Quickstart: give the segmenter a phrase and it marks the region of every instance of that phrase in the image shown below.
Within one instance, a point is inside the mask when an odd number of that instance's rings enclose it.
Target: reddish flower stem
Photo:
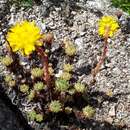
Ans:
[[[40,56],[43,63],[43,70],[44,72],[43,79],[46,83],[47,87],[50,88],[50,78],[49,69],[48,56],[41,47],[37,47],[37,51]]]
[[[51,76],[49,72],[49,65],[48,56],[45,51],[46,50],[41,47],[36,47],[36,49],[38,53],[38,54],[41,58],[41,59],[43,66],[43,71],[44,73],[42,79],[43,77],[43,81],[45,81],[48,89],[47,88],[48,92],[47,90],[48,95],[47,93],[48,96],[47,97],[48,100],[52,100],[52,87],[51,89],[52,85]],[[45,43],[46,43],[46,46],[48,44],[50,46],[54,38],[53,34],[49,33],[47,34],[43,37],[45,38],[40,40]]]
[[[91,72],[93,77],[93,81],[95,81],[95,78],[101,67],[104,62],[104,61],[106,57],[107,50],[108,46],[108,37],[109,31],[109,27],[107,27],[106,30],[106,32],[104,36],[104,44],[102,54],[99,60],[99,61],[96,66],[92,71],[93,72]]]
[[[47,93],[48,91],[48,98],[47,98],[50,102],[52,100],[52,96],[51,83],[51,77],[49,73],[49,69],[48,56],[45,52],[41,47],[37,47],[36,49],[38,53],[38,54],[41,58],[41,59],[43,66],[43,70],[44,74],[43,77],[43,81],[45,81],[48,89]]]

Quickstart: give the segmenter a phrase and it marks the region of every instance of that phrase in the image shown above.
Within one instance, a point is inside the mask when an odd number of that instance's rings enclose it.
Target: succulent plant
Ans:
[[[69,81],[71,79],[72,75],[71,74],[67,72],[63,72],[60,77],[61,78],[64,80]]]
[[[6,83],[7,83],[13,80],[13,76],[11,75],[6,75],[4,79]]]
[[[15,87],[16,83],[16,82],[17,81],[13,80],[8,82],[8,86],[12,88],[13,87]]]
[[[35,121],[34,120],[36,119],[36,115],[37,115],[35,110],[30,111],[28,112],[28,116],[30,119],[31,120]]]
[[[43,115],[41,114],[37,114],[35,110],[30,111],[28,113],[28,117],[31,118],[29,119],[33,121],[36,120],[38,122],[42,122],[43,120]]]
[[[6,75],[4,79],[7,85],[12,88],[13,87],[16,85],[16,81],[14,80],[13,75]]]
[[[65,46],[65,53],[69,56],[74,56],[76,53],[76,48],[74,44],[69,40],[66,38],[65,38],[63,42]]]
[[[65,51],[67,58],[63,58],[67,64],[63,64],[63,72],[60,76],[60,77],[54,75],[54,71],[52,67],[53,66],[50,62],[53,56],[52,57],[51,50],[51,44],[54,38],[52,34],[45,35],[40,33],[40,28],[36,26],[37,25],[33,22],[24,21],[18,23],[9,30],[12,30],[7,33],[7,39],[11,48],[12,54],[16,53],[14,52],[19,52],[18,57],[14,55],[12,60],[12,58],[8,56],[5,57],[5,62],[2,58],[4,64],[10,67],[7,69],[11,70],[15,62],[12,65],[13,59],[18,58],[22,58],[19,60],[20,59],[16,60],[20,62],[23,57],[30,58],[28,63],[27,64],[31,62],[31,65],[27,65],[29,69],[24,69],[27,67],[25,66],[21,66],[24,64],[18,64],[16,63],[17,70],[12,69],[14,74],[15,74],[15,78],[11,75],[7,75],[5,78],[6,83],[10,86],[15,86],[20,83],[23,84],[19,86],[19,90],[23,93],[26,93],[28,101],[34,109],[29,112],[28,113],[28,117],[32,120],[38,122],[42,122],[44,117],[43,112],[45,116],[51,114],[56,115],[53,113],[64,112],[67,114],[78,114],[86,118],[90,118],[94,115],[95,111],[91,106],[85,106],[82,110],[82,112],[77,109],[79,108],[77,105],[73,106],[73,104],[77,101],[74,101],[78,98],[76,96],[81,94],[82,92],[82,98],[88,98],[85,94],[86,89],[85,85],[79,82],[78,81],[75,85],[75,80],[73,80],[72,75],[73,68],[74,68],[72,64],[68,64],[73,60],[73,57],[76,53],[76,47],[70,40],[66,39],[64,39],[64,45]],[[30,39],[24,39],[29,37],[28,33],[29,34],[33,34],[30,41]],[[32,68],[30,72],[30,67],[34,67],[35,66],[40,66],[38,67]],[[30,74],[31,72],[31,80],[30,78]],[[35,105],[35,103],[37,105],[37,109]],[[19,73],[15,72],[18,70]],[[39,62],[37,63],[36,59]],[[72,105],[72,108],[69,106]],[[57,67],[55,70],[57,71]],[[33,102],[30,103],[31,100]],[[20,35],[20,40],[19,38]],[[33,58],[35,59],[30,59]]]
[[[73,69],[73,65],[69,64],[64,64],[63,68],[65,72],[66,71],[67,72],[71,72]]]
[[[62,106],[60,102],[58,100],[54,100],[53,102],[52,100],[49,106],[49,110],[52,112],[57,113],[61,111],[62,110]]]
[[[28,93],[29,87],[28,85],[24,84],[22,85],[20,85],[20,91],[23,93]]]
[[[42,122],[43,120],[43,115],[41,114],[36,114],[36,118],[35,116],[37,122]]]
[[[77,92],[83,93],[85,90],[85,85],[78,82],[78,83],[75,84],[74,87]]]
[[[3,57],[1,61],[4,65],[8,67],[10,65],[14,62],[13,61],[12,57],[7,55],[8,56]]]
[[[44,82],[38,82],[34,84],[34,90],[39,91],[43,90],[45,86],[43,83]]]
[[[90,106],[87,106],[82,109],[83,114],[85,117],[86,118],[92,118],[94,116],[95,112],[94,108]]]
[[[31,101],[33,100],[36,94],[35,90],[31,90],[28,96],[28,100]]]
[[[68,81],[67,81],[63,79],[57,79],[55,82],[55,89],[58,91],[62,91],[60,92],[67,91],[69,87],[69,85]]]
[[[65,47],[65,53],[69,56],[74,56],[76,53],[76,49],[74,45],[72,44],[68,45]]]
[[[32,76],[35,78],[39,78],[43,76],[43,69],[39,68],[33,68],[31,71]]]

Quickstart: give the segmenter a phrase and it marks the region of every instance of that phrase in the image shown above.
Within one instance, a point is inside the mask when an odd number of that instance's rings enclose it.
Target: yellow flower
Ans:
[[[98,31],[99,35],[106,37],[104,36],[109,35],[107,36],[112,37],[119,27],[119,25],[117,21],[115,20],[117,19],[112,16],[103,16],[99,21],[99,30]]]
[[[28,55],[32,53],[32,51],[36,50],[35,49],[35,46],[41,46],[42,44],[43,43],[38,40],[43,37],[42,36],[40,33],[40,29],[36,26],[37,25],[33,22],[24,21],[20,23],[15,23],[17,24],[13,26],[10,30],[7,35],[7,39],[13,52],[19,51],[24,55]]]

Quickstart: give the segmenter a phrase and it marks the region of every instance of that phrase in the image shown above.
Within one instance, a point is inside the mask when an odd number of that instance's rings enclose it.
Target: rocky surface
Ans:
[[[101,16],[106,15],[112,15],[116,16],[116,13],[121,10],[111,7],[111,4],[109,0],[68,0],[42,0],[40,5],[35,5],[31,8],[27,9],[23,8],[17,9],[15,5],[11,5],[10,8],[9,14],[5,15],[5,18],[9,21],[4,25],[5,33],[8,26],[10,26],[16,22],[25,19],[32,20],[36,21],[43,31],[46,29],[54,33],[55,39],[52,49],[52,52],[56,50],[62,42],[64,37],[68,37],[74,42],[77,47],[78,51],[74,61],[75,71],[77,74],[77,78],[83,82],[88,84],[91,80],[91,76],[90,72],[91,70],[97,62],[101,54],[102,46],[102,40],[98,35],[97,28],[97,22]],[[100,72],[96,77],[97,83],[93,86],[91,86],[91,90],[93,94],[91,94],[91,101],[96,101],[92,104],[96,109],[96,114],[95,118],[96,122],[102,122],[100,127],[91,127],[95,130],[101,129],[106,130],[103,126],[104,122],[108,122],[109,123],[113,126],[119,125],[124,127],[124,130],[130,130],[130,57],[130,38],[128,30],[127,32],[129,26],[127,17],[129,16],[125,13],[122,13],[122,16],[118,19],[120,23],[121,27],[116,35],[111,39],[109,39],[109,46],[106,60]],[[2,51],[4,47],[4,40],[3,33],[1,33],[1,56],[3,53]],[[57,66],[61,70],[61,65],[64,61],[60,59]],[[20,110],[26,113],[25,106],[20,106]],[[9,95],[11,100],[15,98],[15,94]],[[108,130],[115,130],[120,128],[113,127]],[[17,101],[13,100],[13,102],[17,105]],[[42,127],[37,124],[37,128]],[[106,97],[111,94],[110,98]],[[33,122],[28,122],[31,124]],[[4,71],[0,72],[3,73]]]
[[[23,130],[23,128],[21,128],[18,126],[18,122],[16,120],[15,116],[12,112],[4,103],[0,98],[0,126],[1,130]]]
[[[30,127],[25,119],[22,114],[17,107],[18,106],[16,106],[12,104],[10,99],[8,97],[4,92],[2,88],[0,88],[0,130],[24,130],[29,129],[27,130],[32,130],[31,127]]]

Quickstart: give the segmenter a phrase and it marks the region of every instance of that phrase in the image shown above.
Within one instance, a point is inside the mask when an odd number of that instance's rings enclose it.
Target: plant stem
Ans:
[[[44,74],[43,77],[43,81],[45,81],[48,89],[47,93],[48,91],[48,98],[47,98],[50,102],[52,100],[52,96],[51,83],[51,77],[49,73],[49,69],[48,56],[45,52],[41,47],[37,47],[37,51],[39,55],[41,58],[41,59],[43,66],[43,70]]]
[[[93,77],[93,81],[95,81],[95,78],[101,67],[104,62],[104,61],[106,57],[107,50],[108,46],[108,39],[109,27],[107,27],[106,30],[106,32],[104,36],[104,44],[102,54],[99,60],[99,61],[96,66],[92,71],[93,72],[91,72]]]

